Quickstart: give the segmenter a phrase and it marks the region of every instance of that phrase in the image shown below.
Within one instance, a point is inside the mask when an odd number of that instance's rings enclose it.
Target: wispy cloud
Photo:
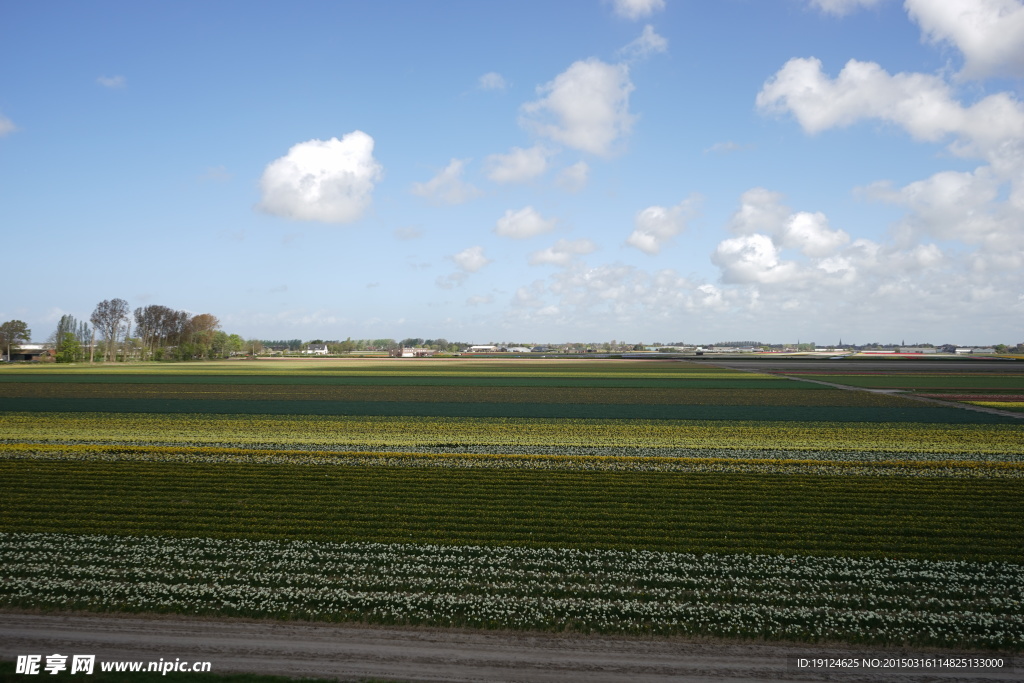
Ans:
[[[234,175],[228,172],[225,166],[221,165],[220,166],[208,167],[201,177],[201,179],[206,181],[223,182],[230,181]]]
[[[705,153],[725,154],[753,149],[753,145],[743,145],[730,140],[730,141],[716,143],[704,150]]]
[[[476,187],[462,180],[463,169],[468,160],[452,159],[449,164],[429,181],[414,183],[411,190],[413,194],[423,197],[436,204],[444,204],[455,205],[464,203],[478,196],[480,192]]]
[[[404,241],[408,241],[420,238],[423,234],[422,230],[412,226],[407,226],[398,228],[393,231],[393,235],[398,239]]]
[[[107,88],[114,89],[126,88],[127,84],[125,77],[120,75],[110,77],[101,76],[96,79],[97,83]]]
[[[619,50],[617,54],[628,61],[636,62],[647,58],[655,54],[668,52],[668,40],[656,33],[652,25],[648,24],[644,28],[640,36]]]
[[[496,72],[488,72],[479,77],[478,82],[478,87],[482,90],[501,91],[506,89],[508,84],[502,75]]]
[[[17,128],[12,120],[0,114],[0,137],[3,137],[17,130]]]

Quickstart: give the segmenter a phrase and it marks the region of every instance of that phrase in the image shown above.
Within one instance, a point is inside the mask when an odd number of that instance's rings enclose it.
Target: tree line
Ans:
[[[132,310],[125,299],[116,298],[102,301],[96,306],[89,320],[92,326],[69,315],[63,315],[52,338],[58,362],[93,362],[98,358],[110,362],[129,359],[150,360],[185,360],[224,357],[243,351],[247,344],[238,334],[228,334],[220,329],[220,322],[213,314],[195,314],[161,305],[150,305]]]

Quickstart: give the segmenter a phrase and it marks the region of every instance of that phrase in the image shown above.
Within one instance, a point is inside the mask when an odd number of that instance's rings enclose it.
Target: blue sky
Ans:
[[[21,319],[44,341],[65,312],[86,320],[99,300],[120,297],[134,307],[157,304],[218,316],[225,331],[255,338],[438,337],[468,341],[760,341],[1015,343],[1024,341],[1024,7],[1020,0],[608,0],[548,2],[342,2],[6,3],[0,15],[0,221],[8,286],[0,304],[0,320]]]

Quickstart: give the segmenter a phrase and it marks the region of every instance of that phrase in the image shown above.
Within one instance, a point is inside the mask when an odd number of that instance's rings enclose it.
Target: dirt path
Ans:
[[[212,672],[243,672],[350,680],[548,682],[561,681],[661,683],[671,681],[907,681],[1020,681],[1024,675],[1024,667],[979,671],[869,671],[861,669],[828,672],[799,669],[795,661],[801,657],[905,657],[913,654],[904,650],[831,647],[663,639],[569,636],[532,633],[374,627],[293,622],[71,614],[61,615],[0,613],[0,659],[11,661],[21,654],[95,654],[98,661],[210,661]],[[918,655],[935,657],[935,652]]]

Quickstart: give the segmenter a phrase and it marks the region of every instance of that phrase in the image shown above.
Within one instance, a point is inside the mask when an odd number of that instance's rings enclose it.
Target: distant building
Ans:
[[[403,347],[401,348],[392,349],[388,354],[392,357],[411,358],[416,357],[432,357],[437,352],[433,349],[412,347]]]
[[[56,361],[56,355],[53,349],[48,349],[42,344],[22,344],[18,346],[12,346],[10,356],[3,355],[2,360],[11,362],[22,361]]]
[[[328,355],[328,348],[326,344],[308,344],[303,352],[304,354],[311,355]]]

